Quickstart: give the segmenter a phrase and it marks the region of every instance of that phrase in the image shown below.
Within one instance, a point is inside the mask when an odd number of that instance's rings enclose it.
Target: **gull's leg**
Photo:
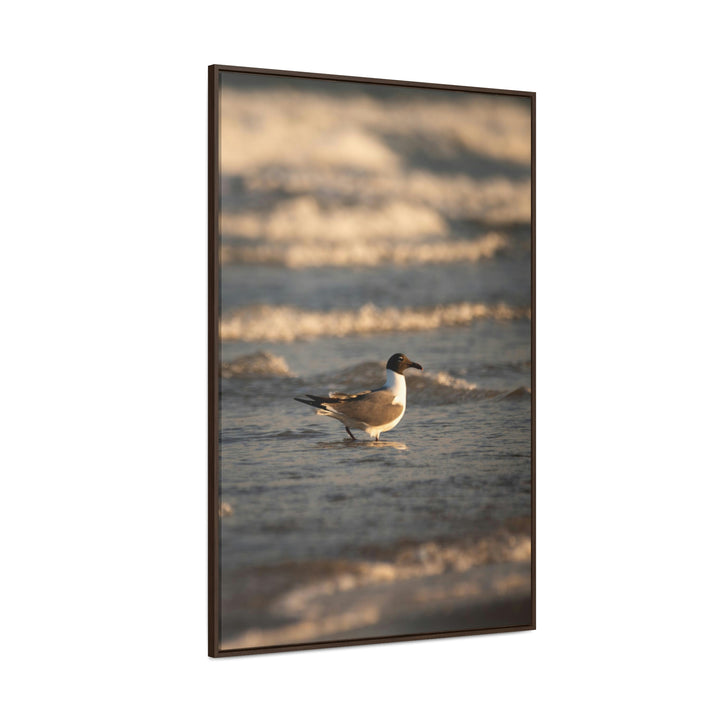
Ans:
[[[352,433],[349,428],[350,427],[345,426],[345,429],[349,436],[354,440],[356,440],[355,436]]]

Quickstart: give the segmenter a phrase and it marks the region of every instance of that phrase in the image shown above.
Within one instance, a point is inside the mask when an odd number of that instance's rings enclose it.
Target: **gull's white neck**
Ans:
[[[395,403],[405,405],[406,403],[406,383],[404,375],[398,373],[390,369],[386,369],[386,382],[382,389],[390,390],[393,394]]]

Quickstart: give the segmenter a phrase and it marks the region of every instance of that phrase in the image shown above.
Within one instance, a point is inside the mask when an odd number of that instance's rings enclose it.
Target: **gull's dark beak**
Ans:
[[[409,367],[417,368],[418,369],[422,371],[423,369],[423,367],[418,363],[414,362],[410,362]]]

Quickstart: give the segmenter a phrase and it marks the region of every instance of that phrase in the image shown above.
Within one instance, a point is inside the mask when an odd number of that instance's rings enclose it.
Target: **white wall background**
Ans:
[[[71,1],[12,4],[3,9],[0,258],[2,494],[0,524],[3,577],[0,614],[3,689],[0,704],[4,717],[149,718],[159,717],[498,718],[717,717],[718,409],[718,46],[710,3],[520,2],[419,4],[404,2],[205,3],[135,2],[112,4]],[[529,90],[538,92],[538,631],[523,633],[211,661],[206,655],[205,422],[206,65],[216,63]]]

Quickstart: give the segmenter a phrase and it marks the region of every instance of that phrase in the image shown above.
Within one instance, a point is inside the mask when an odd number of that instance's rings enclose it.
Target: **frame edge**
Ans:
[[[208,656],[219,657],[219,626],[218,589],[219,585],[218,522],[219,488],[218,477],[218,379],[217,375],[218,349],[217,325],[219,268],[218,263],[218,214],[219,206],[218,195],[219,183],[218,172],[219,114],[218,110],[219,88],[219,67],[211,64],[208,68],[208,286],[208,497]]]
[[[209,67],[222,71],[281,76],[286,77],[299,77],[313,79],[347,82],[415,87],[427,89],[450,90],[472,92],[479,92],[527,97],[533,97],[536,92],[458,85],[450,84],[376,78],[357,76],[349,76],[301,71],[295,71],[216,64]]]

